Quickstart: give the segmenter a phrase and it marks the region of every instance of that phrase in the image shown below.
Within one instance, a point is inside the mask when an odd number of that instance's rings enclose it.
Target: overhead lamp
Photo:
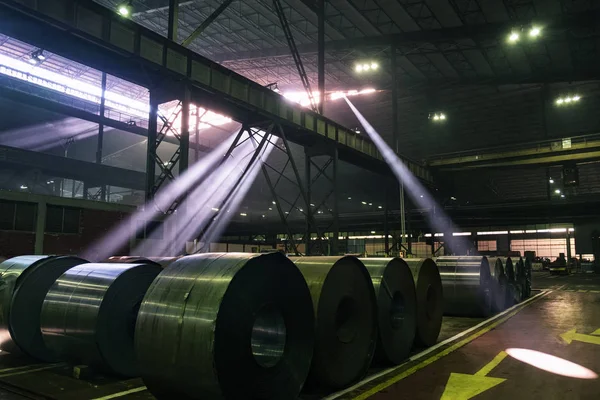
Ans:
[[[561,105],[569,105],[580,101],[581,100],[581,96],[577,94],[573,95],[569,95],[565,97],[560,97],[556,99],[556,104],[560,106]]]
[[[437,114],[435,114],[433,119],[435,120],[439,120],[440,118],[441,117]]]
[[[445,114],[441,113],[439,117],[440,120],[445,120],[446,118]]]
[[[377,63],[371,63],[370,68],[373,70],[377,70],[379,66]]]
[[[23,184],[21,186],[20,184],[20,189],[24,190],[28,189],[28,186]]]
[[[561,98],[560,98],[556,100],[556,104],[558,105],[562,105],[564,102],[565,101]]]
[[[553,191],[557,194],[560,194],[561,192],[561,190],[559,189],[555,189],[555,191]]]
[[[124,17],[129,17],[131,14],[132,6],[132,2],[131,0],[126,3],[121,4],[118,8],[117,10],[120,15]]]
[[[240,216],[246,217],[248,215],[245,213],[240,213]]]
[[[368,203],[369,206],[372,206],[374,204],[372,203]]]
[[[371,234],[375,234],[377,232],[375,231],[371,231]]]
[[[565,103],[570,103],[572,100],[572,98],[570,97],[566,97],[564,100]]]
[[[216,212],[220,211],[219,210],[219,208],[216,208],[214,207],[210,209],[213,211]]]
[[[551,177],[549,180],[550,185],[551,184],[555,183],[554,182],[554,181]]]
[[[376,62],[371,61],[373,62],[368,62],[356,64],[355,67],[355,71],[359,73],[378,70],[379,66],[380,65]]]
[[[561,194],[561,198],[565,198],[565,195],[563,194]]]
[[[367,205],[367,202],[364,201],[360,202],[364,205]]]
[[[28,61],[30,64],[35,65],[39,64],[46,60],[47,58],[44,54],[44,53],[43,49],[37,49],[30,54],[30,58]]]
[[[518,33],[513,31],[509,36],[508,39],[509,43],[515,43],[519,40],[520,36]]]
[[[530,29],[529,34],[529,36],[534,38],[539,36],[541,32],[541,28],[534,26]]]
[[[47,184],[52,184],[55,182],[53,180],[49,180],[48,182],[47,180]]]
[[[357,64],[355,68],[356,72],[362,72],[363,70],[363,66],[361,64]]]
[[[573,102],[574,101],[578,101],[580,100],[580,96],[578,95],[576,95],[572,97]]]
[[[454,201],[458,200],[457,199],[456,197],[452,196],[449,198]]]
[[[348,200],[351,200],[353,198],[349,197],[348,196]]]
[[[382,209],[384,207],[380,205],[379,204],[378,209]]]

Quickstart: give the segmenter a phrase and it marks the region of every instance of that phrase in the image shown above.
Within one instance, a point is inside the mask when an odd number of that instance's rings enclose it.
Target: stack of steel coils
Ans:
[[[363,258],[362,261],[370,274],[377,300],[378,312],[378,342],[376,350],[376,360],[397,365],[407,358],[413,345],[416,333],[417,305],[415,286],[410,268],[405,261],[400,258]]]
[[[492,302],[492,312],[499,312],[504,310],[506,306],[507,279],[505,273],[505,266],[506,260],[499,257],[496,257],[488,259],[490,270],[493,283],[491,288]]]
[[[310,292],[298,268],[282,254],[208,253],[180,258],[163,271],[151,285],[141,305],[136,327],[135,344],[144,383],[158,399],[188,398],[193,399],[221,398],[236,399],[296,399],[309,372],[314,342],[314,317]]]
[[[0,299],[0,349],[12,353],[22,351],[31,356],[44,361],[56,361],[55,355],[45,347],[40,330],[40,317],[45,296],[58,277],[70,268],[88,261],[75,257],[41,256],[21,256],[6,260],[0,266],[0,286],[1,290]]]
[[[311,380],[325,388],[334,389],[342,388],[362,378],[366,373],[371,363],[377,339],[377,301],[370,275],[361,261],[351,256],[344,257],[306,257],[293,260],[304,276],[311,293],[316,320],[316,334],[315,349],[311,370]]]
[[[507,280],[507,286],[505,302],[505,308],[508,308],[520,302],[521,296],[521,291],[516,281],[515,270],[514,264],[512,259],[513,258],[509,257],[505,259],[505,272]]]
[[[525,267],[524,261],[521,257],[515,259],[514,263],[515,271],[515,284],[516,288],[515,301],[520,302],[528,297],[527,290],[527,275]]]
[[[136,357],[134,351],[134,329],[141,301],[151,283],[162,270],[160,266],[148,263],[138,264],[90,263],[73,267],[60,276],[48,292],[43,304],[41,316],[41,330],[45,345],[61,359],[76,364],[85,364],[97,370],[125,376],[136,376],[138,372]]]
[[[444,301],[444,315],[479,317],[488,316],[492,314],[492,288],[493,282],[487,257],[475,256],[445,256],[436,258],[435,261],[439,269],[443,285]]]
[[[441,329],[444,305],[442,284],[439,271],[434,261],[428,258],[421,259],[405,259],[412,273],[416,289],[417,309],[417,320],[415,340],[416,347],[426,347],[434,345],[437,341]]]

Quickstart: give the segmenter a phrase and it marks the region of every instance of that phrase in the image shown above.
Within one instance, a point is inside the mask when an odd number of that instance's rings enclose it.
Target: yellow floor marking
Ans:
[[[457,373],[451,373],[442,395],[441,400],[467,400],[496,386],[507,379],[489,377],[485,376],[490,373],[503,359],[507,357],[507,353],[503,350],[491,361],[473,375]]]
[[[574,329],[559,335],[569,345],[573,340],[587,343],[591,344],[600,345],[600,337],[589,335],[577,333],[575,328]]]
[[[0,378],[4,378],[12,376],[24,374],[55,368],[66,365],[63,363],[59,364],[48,365],[43,367],[31,369],[23,370],[15,372],[0,374]]]
[[[539,292],[540,293],[524,302],[514,306],[513,307],[494,317],[496,320],[484,328],[474,333],[468,337],[460,341],[440,352],[424,360],[420,363],[396,375],[366,391],[353,398],[353,400],[364,400],[403,379],[409,376],[440,359],[469,343],[503,323],[519,312],[523,308],[544,296],[551,293],[552,291]],[[360,383],[340,393],[329,396],[326,399],[332,400],[352,390],[369,381]],[[402,368],[402,365],[395,368],[395,369]],[[482,325],[488,322],[484,321]]]
[[[600,329],[597,329],[597,330],[591,333],[591,335],[600,335]]]
[[[102,397],[91,399],[94,400],[107,400],[120,397],[125,396],[129,394],[135,393],[147,390],[146,386],[142,386],[140,387],[116,393]]]
[[[504,351],[502,351],[491,361],[487,364],[474,375],[481,376],[485,376],[491,372],[491,370],[495,368],[503,359],[507,357],[507,353]]]
[[[587,290],[578,290],[578,292],[582,293],[586,293],[589,291]]]
[[[598,290],[589,290],[590,293],[600,293],[600,291]]]
[[[16,367],[1,369],[0,370],[0,374],[3,373],[11,371],[22,370],[30,368],[40,367],[43,366],[47,366],[47,364],[30,364],[32,365],[28,365]]]

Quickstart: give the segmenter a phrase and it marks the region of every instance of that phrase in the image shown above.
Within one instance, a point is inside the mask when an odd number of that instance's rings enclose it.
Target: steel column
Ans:
[[[146,160],[146,200],[150,200],[153,196],[153,189],[155,184],[156,174],[156,167],[157,135],[158,101],[151,91],[150,94],[150,107],[148,125],[147,155]]]
[[[383,222],[384,228],[384,241],[385,255],[388,256],[390,255],[389,236],[388,212],[389,205],[389,201],[388,197],[390,193],[386,184],[384,187],[384,218]]]
[[[167,34],[168,39],[177,42],[178,31],[179,13],[179,0],[169,0],[169,4],[168,27],[168,36]]]
[[[41,201],[37,203],[37,207],[36,226],[35,235],[34,254],[39,255],[44,254],[44,250],[43,248],[45,232],[47,211],[47,205],[45,201]]]
[[[334,147],[332,158],[333,158],[333,174],[332,178],[333,192],[333,226],[333,238],[331,241],[331,246],[333,250],[330,249],[330,255],[337,255],[339,252],[338,244],[339,236],[339,198],[338,175],[338,166],[339,162],[338,151],[337,147]]]
[[[97,144],[96,159],[96,163],[100,164],[102,163],[103,151],[104,124],[101,121],[99,124]],[[104,118],[105,112],[105,95],[107,83],[107,74],[104,72],[102,73],[100,108],[100,113],[99,111],[100,118]],[[102,185],[100,189],[100,197],[102,201],[106,201],[106,186]]]
[[[306,195],[308,204],[306,216],[305,221],[306,221],[305,240],[305,255],[310,255],[310,247],[311,227],[310,220],[311,222],[312,207],[310,206],[312,199],[311,200],[312,192],[312,188],[311,165],[310,156],[305,147],[305,173],[306,191]]]
[[[217,17],[231,4],[233,0],[225,0],[219,7],[196,28],[189,37],[184,40],[181,44],[186,47],[190,44],[199,36],[200,36],[205,29],[216,20]]]
[[[179,172],[180,176],[189,167],[189,160],[190,134],[189,130],[190,126],[191,98],[190,87],[185,87],[182,102],[182,112],[180,132],[180,147]]]
[[[325,0],[319,0],[318,9],[318,63],[318,88],[320,100],[318,107],[318,111],[320,114],[324,114],[324,110],[326,98],[325,91]]]

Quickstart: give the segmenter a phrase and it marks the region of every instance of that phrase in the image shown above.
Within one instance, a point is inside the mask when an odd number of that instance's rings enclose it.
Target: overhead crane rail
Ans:
[[[165,101],[176,99],[184,87],[190,88],[192,103],[206,105],[235,119],[250,124],[263,124],[267,121],[274,121],[283,125],[289,140],[302,146],[335,145],[338,149],[340,159],[361,167],[382,173],[389,171],[381,155],[373,143],[367,138],[312,111],[290,103],[282,96],[154,32],[120,16],[114,12],[90,0],[51,0],[41,1],[19,0],[0,0],[0,32],[7,35],[148,88]],[[428,169],[412,160],[402,158],[410,171],[421,180],[431,182],[432,178]]]

